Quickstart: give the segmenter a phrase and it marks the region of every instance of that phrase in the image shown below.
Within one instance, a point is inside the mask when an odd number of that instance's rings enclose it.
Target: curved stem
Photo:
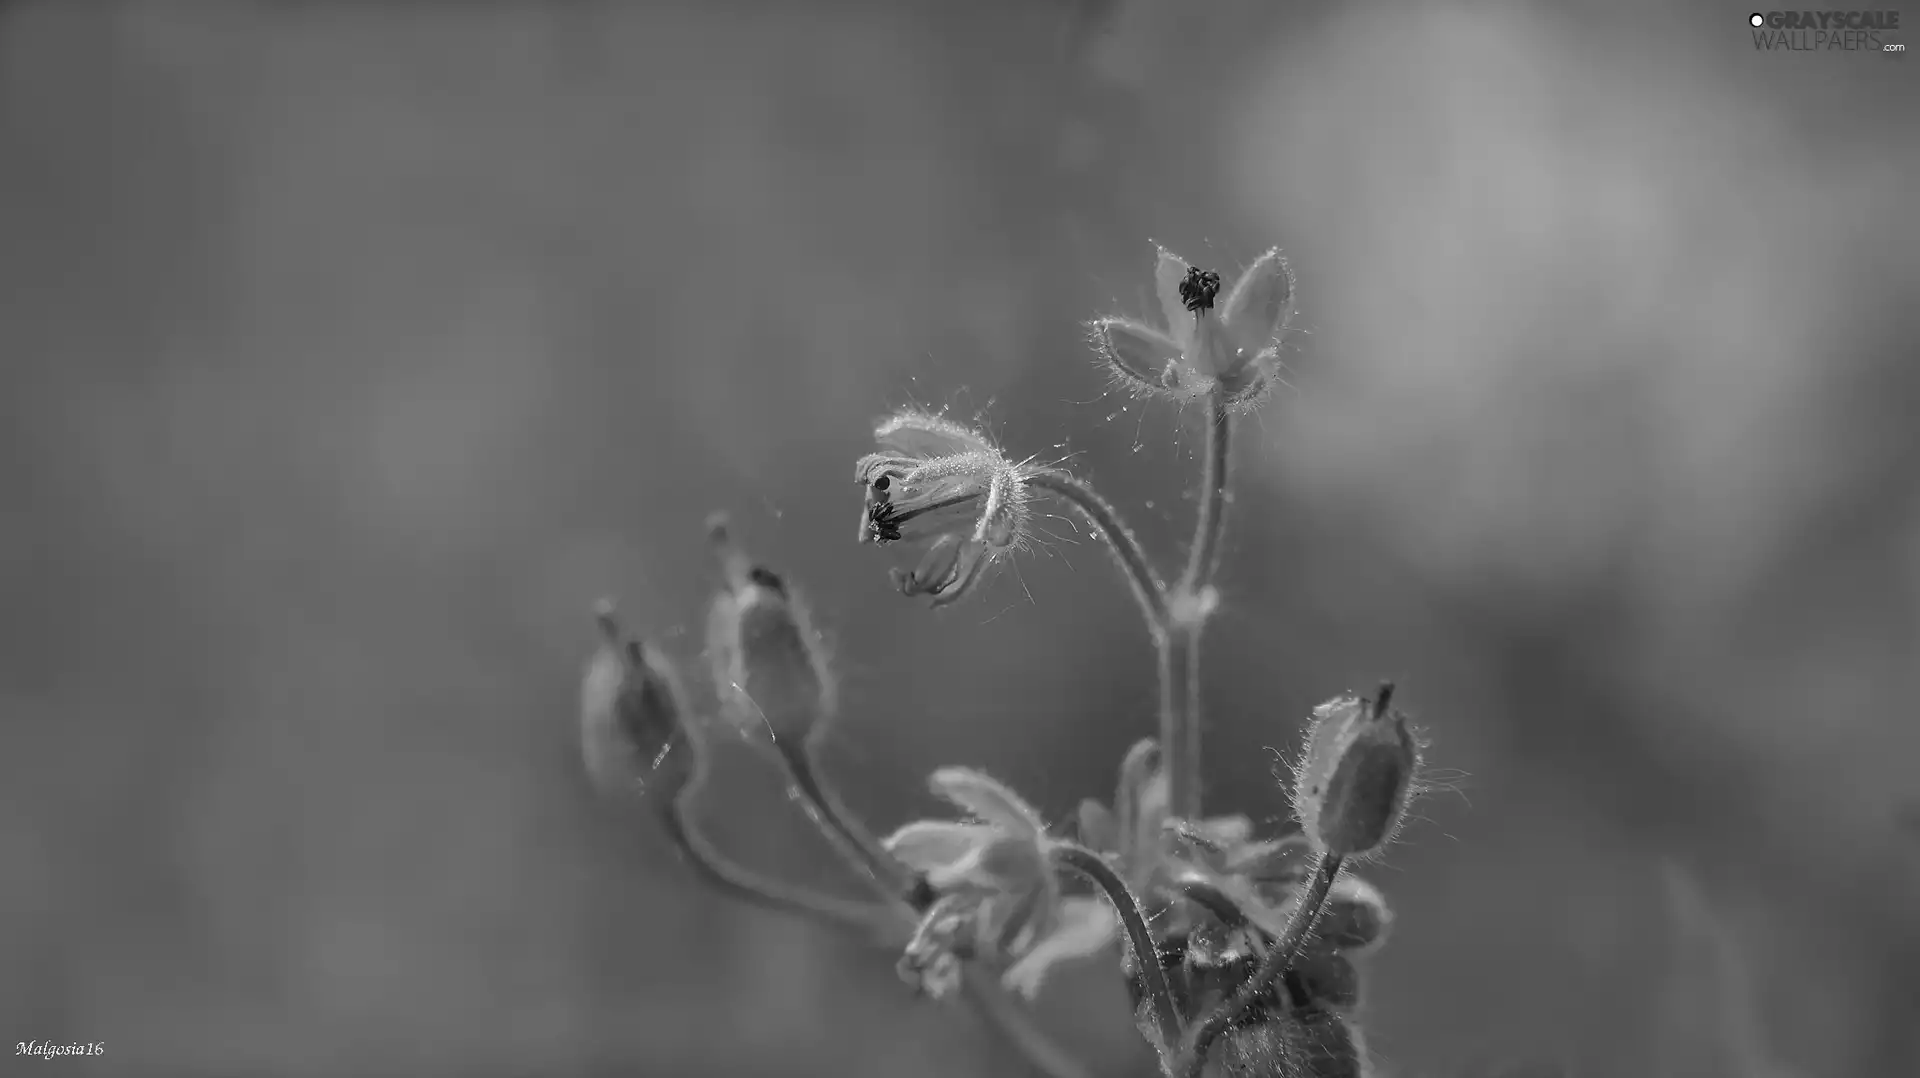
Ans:
[[[665,830],[705,881],[722,892],[765,909],[813,918],[847,928],[855,928],[878,934],[890,921],[885,906],[840,899],[766,878],[730,859],[710,842],[694,822],[693,799],[706,782],[706,770],[703,765],[675,797],[658,802],[657,809]]]
[[[1180,1049],[1183,1033],[1170,982],[1159,960],[1157,949],[1137,900],[1126,884],[1106,861],[1088,849],[1072,843],[1062,842],[1053,845],[1051,853],[1055,862],[1084,876],[1103,892],[1114,909],[1129,942],[1140,977],[1153,1008],[1161,1043],[1157,1046],[1164,1061]]]
[[[1068,501],[1099,531],[1126,577],[1148,623],[1150,632],[1157,641],[1164,637],[1170,620],[1165,587],[1151,568],[1138,541],[1114,508],[1087,483],[1067,473],[1052,469],[1040,469],[1029,476],[1028,483]]]
[[[867,878],[880,893],[892,900],[912,904],[912,897],[918,890],[916,877],[907,867],[889,855],[867,829],[844,806],[826,783],[822,782],[807,748],[784,742],[775,742],[776,753],[789,779],[791,795],[815,827],[853,869]]]
[[[1177,1073],[1182,1078],[1200,1078],[1211,1043],[1242,1018],[1250,1006],[1286,972],[1306,940],[1324,908],[1332,886],[1342,866],[1342,857],[1330,854],[1321,854],[1282,935],[1268,951],[1260,967],[1228,1000],[1206,1017],[1196,1029]]]

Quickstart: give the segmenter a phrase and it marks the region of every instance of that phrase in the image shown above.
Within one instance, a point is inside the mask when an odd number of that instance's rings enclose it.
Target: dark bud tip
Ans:
[[[1196,313],[1213,309],[1219,291],[1221,280],[1217,272],[1203,270],[1190,265],[1184,278],[1178,286],[1178,293],[1187,310]]]
[[[754,584],[783,596],[787,593],[784,582],[780,576],[766,567],[755,565],[748,571],[748,579]]]

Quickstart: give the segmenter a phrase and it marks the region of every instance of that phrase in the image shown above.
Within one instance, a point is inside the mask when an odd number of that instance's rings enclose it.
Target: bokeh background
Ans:
[[[660,836],[586,790],[573,741],[578,677],[602,593],[697,673],[711,509],[805,589],[832,639],[847,702],[831,767],[876,828],[935,810],[923,777],[939,764],[984,766],[1063,819],[1154,723],[1150,649],[1116,574],[1068,520],[968,605],[935,615],[889,591],[886,554],[854,544],[852,467],[873,417],[908,402],[984,420],[1015,453],[1065,458],[1125,507],[1167,564],[1188,528],[1196,418],[1113,395],[1083,345],[1081,319],[1151,305],[1151,239],[1226,270],[1278,243],[1300,277],[1286,388],[1237,438],[1238,485],[1207,661],[1210,807],[1282,814],[1273,772],[1315,702],[1390,675],[1430,734],[1442,788],[1375,876],[1401,912],[1397,937],[1372,965],[1371,1042],[1393,1076],[1448,1078],[1533,1063],[1583,1077],[1920,1074],[1920,482],[1915,61],[1875,54],[1760,54],[1728,5],[1363,3],[75,3],[0,5],[0,552],[0,1040],[104,1041],[97,1061],[6,1061],[0,1071],[174,1075],[978,1076],[1020,1072],[966,1014],[911,1000],[885,955],[703,893]],[[713,832],[759,868],[846,888],[762,767],[734,753],[710,804]],[[1148,1074],[1110,968],[1085,967],[1054,983],[1040,1015],[1102,1075]]]

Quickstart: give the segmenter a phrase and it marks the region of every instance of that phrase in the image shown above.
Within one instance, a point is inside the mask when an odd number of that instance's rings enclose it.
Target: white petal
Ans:
[[[1111,909],[1104,898],[1074,896],[1063,899],[1051,931],[1037,939],[1028,950],[1003,973],[1002,982],[1007,989],[1018,993],[1030,1000],[1036,996],[1047,972],[1053,965],[1065,960],[1100,955],[1116,938],[1116,923]]]
[[[1037,812],[1009,788],[981,772],[966,768],[950,767],[934,771],[929,783],[932,791],[989,824],[1017,835],[1037,840],[1044,833],[1045,823]]]
[[[1156,291],[1162,305],[1170,332],[1174,340],[1184,346],[1190,339],[1195,316],[1187,310],[1179,290],[1190,266],[1186,259],[1164,248],[1159,248],[1155,274]]]
[[[925,872],[957,863],[976,853],[994,835],[994,829],[988,825],[939,820],[922,820],[909,823],[882,840],[882,847],[916,871]]]
[[[1234,343],[1248,355],[1254,355],[1270,347],[1292,312],[1293,280],[1292,272],[1276,248],[1266,252],[1245,269],[1229,293],[1219,314]]]
[[[1093,346],[1115,377],[1132,390],[1147,392],[1172,388],[1178,381],[1178,364],[1182,351],[1181,344],[1162,332],[1142,323],[1119,317],[1098,319],[1089,325]]]
[[[876,426],[874,437],[883,451],[908,457],[925,458],[972,452],[996,452],[991,444],[982,434],[945,418],[915,411],[902,411],[886,418]]]

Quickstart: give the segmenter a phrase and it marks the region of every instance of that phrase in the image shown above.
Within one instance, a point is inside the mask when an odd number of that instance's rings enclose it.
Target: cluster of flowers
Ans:
[[[609,605],[599,612],[604,642],[590,663],[582,693],[582,737],[588,771],[605,790],[651,802],[688,859],[711,883],[746,900],[855,928],[898,948],[900,975],[927,997],[967,997],[1048,1075],[1084,1073],[1029,1022],[1017,1000],[1033,998],[1059,963],[1114,955],[1134,998],[1134,1021],[1166,1076],[1249,1075],[1356,1078],[1369,1072],[1359,1028],[1360,976],[1355,960],[1383,942],[1393,917],[1377,888],[1344,869],[1390,843],[1417,789],[1422,748],[1385,684],[1372,696],[1340,695],[1315,709],[1289,791],[1296,824],[1261,838],[1246,815],[1203,816],[1198,810],[1196,698],[1170,684],[1197,671],[1200,628],[1217,601],[1210,580],[1225,498],[1228,419],[1259,401],[1277,376],[1278,336],[1291,309],[1292,276],[1275,251],[1262,256],[1221,296],[1221,278],[1162,251],[1158,275],[1168,330],[1117,317],[1092,322],[1095,344],[1116,380],[1137,392],[1209,404],[1213,428],[1193,556],[1178,582],[1163,585],[1114,509],[1077,478],[1010,458],[981,433],[939,416],[902,411],[876,426],[877,451],[857,461],[861,542],[925,544],[914,568],[893,573],[899,591],[945,606],[972,592],[993,564],[1026,542],[1034,498],[1060,497],[1101,533],[1139,600],[1163,663],[1161,737],[1139,741],[1122,761],[1113,802],[1084,801],[1071,827],[1053,827],[1016,792],[973,768],[940,768],[929,783],[963,818],[916,820],[878,838],[846,809],[817,767],[817,749],[838,707],[831,670],[802,602],[782,576],[748,558],[718,517],[709,526],[724,581],[711,606],[707,652],[720,722],[700,720],[665,654],[625,634]],[[726,857],[701,835],[694,811],[715,729],[773,752],[809,819],[874,890],[874,901],[849,902],[759,877]]]

